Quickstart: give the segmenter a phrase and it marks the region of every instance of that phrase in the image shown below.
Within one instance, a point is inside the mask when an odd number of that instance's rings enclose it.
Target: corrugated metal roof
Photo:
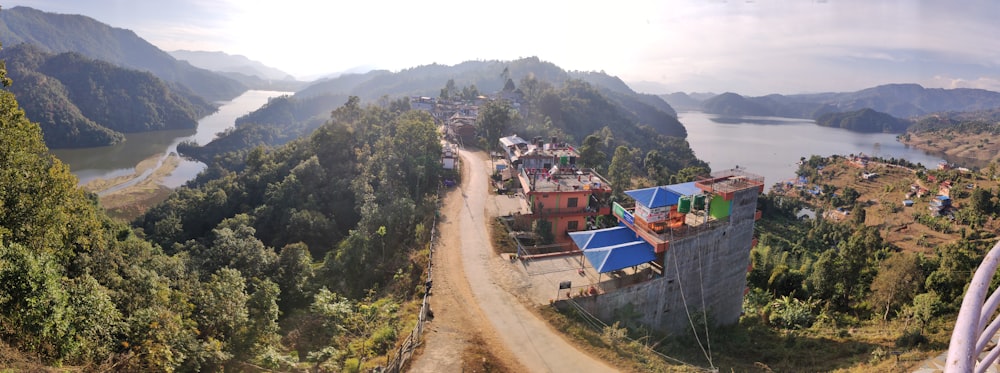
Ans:
[[[635,190],[626,191],[625,193],[632,198],[638,203],[648,208],[655,208],[667,206],[676,205],[678,202],[680,195],[661,186],[657,187],[653,187]]]
[[[624,226],[597,230],[570,233],[571,238],[583,252],[591,266],[600,273],[605,273],[653,261],[656,257],[652,246],[636,236],[632,230]]]

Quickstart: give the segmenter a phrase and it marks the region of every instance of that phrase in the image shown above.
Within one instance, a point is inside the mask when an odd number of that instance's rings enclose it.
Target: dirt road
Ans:
[[[414,372],[477,371],[475,362],[463,361],[463,353],[473,344],[481,344],[498,362],[495,367],[510,371],[549,372],[615,372],[614,368],[578,350],[566,341],[544,321],[540,320],[513,295],[499,285],[504,280],[498,268],[505,261],[493,253],[490,241],[486,203],[488,198],[485,153],[461,150],[460,154],[463,161],[463,185],[447,195],[442,216],[440,245],[436,252],[433,295],[430,301],[436,317],[428,326],[423,352],[416,358],[409,371]]]

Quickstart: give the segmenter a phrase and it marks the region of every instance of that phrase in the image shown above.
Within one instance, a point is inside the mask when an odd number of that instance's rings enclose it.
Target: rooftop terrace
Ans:
[[[579,191],[611,192],[610,184],[600,175],[590,169],[576,169],[568,168],[560,169],[554,166],[553,170],[535,169],[521,169],[519,177],[526,192],[556,192]]]

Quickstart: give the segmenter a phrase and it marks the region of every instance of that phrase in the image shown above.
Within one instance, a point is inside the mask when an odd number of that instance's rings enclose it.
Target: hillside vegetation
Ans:
[[[125,140],[123,133],[173,129],[195,128],[197,119],[213,111],[213,107],[196,96],[177,92],[150,73],[126,69],[104,62],[92,60],[75,53],[49,54],[32,45],[23,44],[0,51],[0,57],[7,61],[10,78],[18,82],[10,90],[17,96],[29,118],[41,125],[47,145],[54,148],[105,146]]]
[[[187,143],[179,148],[182,153],[207,161],[230,152],[244,152],[252,146],[280,144],[306,134],[318,125],[318,119],[349,96],[361,93],[360,98],[368,97],[389,110],[409,109],[409,94],[456,98],[490,93],[506,89],[521,95],[522,114],[503,130],[503,135],[517,134],[523,138],[539,136],[586,146],[592,154],[593,166],[604,169],[619,145],[628,148],[626,163],[648,182],[670,182],[670,177],[687,168],[687,178],[707,169],[707,165],[695,157],[686,140],[686,131],[674,115],[673,109],[657,96],[636,94],[617,78],[601,73],[566,72],[552,64],[532,58],[505,62],[467,62],[453,66],[427,65],[393,73],[382,71],[348,75],[317,83],[290,97],[277,98],[258,110],[238,119],[236,128],[202,148]],[[227,162],[238,164],[240,157],[225,156]],[[480,128],[479,136],[486,138],[484,129]],[[491,87],[497,87],[497,91],[487,91]]]
[[[140,37],[130,30],[115,28],[85,16],[44,12],[28,7],[16,6],[0,12],[0,40],[8,47],[23,43],[33,44],[49,53],[75,52],[92,59],[105,61],[121,67],[150,72],[165,81],[182,86],[210,101],[230,100],[247,89],[240,83],[210,71],[198,68],[177,60]]]
[[[816,124],[823,126],[841,128],[859,132],[870,132],[899,133],[903,132],[910,126],[912,122],[894,117],[868,108],[855,111],[838,113],[827,113],[819,116],[816,120]]]
[[[84,194],[67,167],[48,153],[39,128],[19,108],[12,92],[0,90],[0,326],[0,347],[4,352],[4,367],[20,371],[39,371],[50,365],[85,371],[234,371],[315,367],[338,371],[347,366],[366,370],[381,361],[413,324],[410,300],[421,294],[426,254],[419,251],[428,240],[435,208],[441,150],[434,124],[427,114],[391,112],[375,107],[362,108],[354,98],[312,135],[273,149],[259,148],[249,153],[243,172],[217,169],[221,177],[206,181],[197,189],[182,188],[163,205],[149,212],[132,228],[108,218],[96,204],[96,196]],[[0,63],[0,81],[10,83]]]

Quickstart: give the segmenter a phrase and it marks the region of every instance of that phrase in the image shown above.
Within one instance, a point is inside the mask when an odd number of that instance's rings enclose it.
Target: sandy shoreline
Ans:
[[[100,203],[112,216],[127,220],[131,220],[141,215],[152,206],[165,200],[174,191],[162,184],[163,180],[177,169],[181,158],[176,154],[170,154],[163,161],[157,169],[161,155],[159,155],[145,159],[137,164],[133,174],[107,179],[95,179],[80,187],[87,191],[100,194],[105,191],[139,177],[153,168],[152,174],[148,177],[134,185],[109,193],[101,195]]]

